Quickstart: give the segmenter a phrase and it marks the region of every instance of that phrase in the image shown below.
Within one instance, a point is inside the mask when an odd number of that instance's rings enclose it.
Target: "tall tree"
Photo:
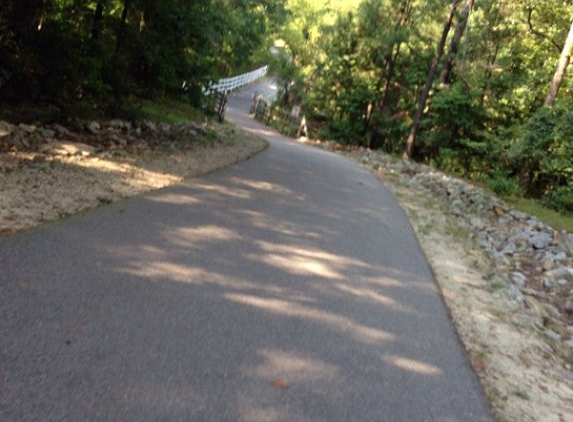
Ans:
[[[573,22],[570,27],[568,35],[564,46],[561,53],[559,62],[552,80],[549,91],[545,100],[544,105],[547,106],[551,106],[555,100],[557,96],[558,92],[563,80],[565,73],[570,61],[572,46],[573,48]]]
[[[436,73],[439,62],[443,54],[448,35],[450,31],[457,7],[459,3],[459,0],[454,0],[451,5],[450,10],[446,19],[436,52],[428,73],[427,78],[420,97],[418,108],[415,114],[410,132],[407,140],[405,149],[403,153],[403,159],[410,159],[412,156],[414,143],[426,105]]]
[[[453,65],[453,60],[457,53],[461,39],[466,29],[469,18],[469,16],[473,6],[474,0],[466,0],[466,1],[457,25],[450,43],[449,49],[442,67],[439,80],[442,85],[448,84],[450,75]]]
[[[121,19],[119,30],[117,37],[116,44],[116,53],[119,53],[121,50],[123,45],[127,23],[128,13],[130,6],[132,0],[124,0],[124,2]]]

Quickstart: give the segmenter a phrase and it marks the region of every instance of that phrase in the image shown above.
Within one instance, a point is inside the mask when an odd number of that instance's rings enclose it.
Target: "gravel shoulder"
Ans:
[[[515,300],[510,293],[506,272],[492,266],[491,262],[443,209],[429,192],[412,188],[398,183],[388,183],[387,177],[380,177],[394,194],[408,215],[441,289],[455,326],[492,405],[497,421],[548,421],[573,422],[573,373],[570,366],[544,336],[542,330],[535,325],[536,310]]]
[[[455,326],[489,398],[497,421],[540,421],[573,422],[573,345],[567,349],[573,330],[566,320],[562,323],[559,342],[546,336],[545,310],[539,309],[537,301],[517,297],[510,278],[508,266],[497,263],[480,248],[471,232],[452,214],[450,205],[433,192],[419,184],[412,184],[412,167],[402,168],[385,156],[373,162],[372,151],[356,150],[352,152],[338,151],[366,167],[389,188],[408,215],[443,293]],[[156,127],[142,133],[141,128],[129,129],[116,122],[103,128],[95,128],[88,134],[77,133],[59,136],[52,127],[39,140],[34,152],[17,152],[12,148],[0,153],[0,237],[95,207],[176,183],[186,178],[198,176],[246,159],[263,150],[267,144],[226,125],[215,125],[161,130]],[[314,144],[318,147],[334,150],[334,146],[326,143]],[[573,282],[566,287],[573,290]]]
[[[564,243],[567,247],[567,262],[562,262],[563,268],[571,268],[571,234],[557,232],[530,217],[512,210],[497,197],[474,199],[485,194],[481,189],[427,167],[395,160],[384,154],[362,149],[343,151],[332,144],[322,142],[314,145],[346,155],[374,174],[393,194],[407,214],[439,285],[457,331],[490,401],[495,418],[498,422],[522,421],[573,422],[573,327],[570,314],[556,312],[555,319],[548,312],[564,297],[571,299],[573,283],[568,279],[560,294],[546,294],[542,288],[534,289],[532,284],[524,284],[518,288],[512,280],[514,265],[525,258],[533,265],[541,252],[531,257],[529,252],[493,256],[481,240],[481,232],[507,232],[505,216],[515,214],[531,225],[539,226],[561,238],[550,243],[560,251]],[[488,213],[494,216],[487,225],[480,221],[477,228],[471,225],[475,219]],[[535,276],[535,270],[542,273],[544,268],[534,268],[529,278],[538,284],[544,280]],[[482,201],[487,204],[480,212],[478,204]],[[549,326],[562,333],[554,337],[548,333],[557,334]],[[496,216],[497,207],[503,208]]]

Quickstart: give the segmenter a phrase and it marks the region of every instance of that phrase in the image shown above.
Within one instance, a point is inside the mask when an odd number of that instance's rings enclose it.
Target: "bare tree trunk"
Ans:
[[[384,111],[390,90],[392,81],[402,42],[400,39],[391,44],[388,52],[385,57],[384,63],[381,69],[381,76],[378,83],[377,88],[382,90],[381,98],[376,103],[376,108],[382,112]],[[406,26],[410,19],[413,8],[411,4],[411,0],[402,0],[398,8],[394,30],[395,33],[399,33],[400,29]],[[372,114],[374,110],[374,104],[370,102],[365,122],[365,132],[369,131]],[[370,147],[376,147],[372,143]]]
[[[451,8],[445,23],[439,44],[430,68],[425,85],[424,86],[416,113],[414,117],[413,124],[409,136],[407,140],[406,147],[403,153],[403,159],[410,159],[412,155],[414,142],[419,128],[420,123],[429,95],[437,70],[438,65],[443,53],[445,45],[452,23],[459,0],[454,0],[452,3]]]
[[[397,41],[390,46],[390,47],[382,74],[385,74],[382,95],[378,103],[378,109],[383,111],[388,95],[388,93],[393,76],[395,67],[400,51],[402,41]],[[405,27],[409,20],[411,15],[412,9],[411,0],[404,0],[400,6],[394,31],[398,33],[402,27]]]
[[[460,42],[468,22],[470,13],[473,6],[474,0],[467,0],[461,14],[460,19],[456,27],[454,34],[450,43],[449,49],[440,74],[440,83],[443,85],[448,85],[450,73],[453,66],[453,59],[457,53]]]
[[[379,102],[378,107],[381,111],[384,109],[389,92],[392,79],[394,75],[394,71],[397,60],[400,52],[400,48],[401,44],[397,42],[396,47],[396,51],[392,53],[392,56],[389,61],[386,76],[384,83],[382,96]]]
[[[92,37],[95,41],[98,39],[102,29],[102,25],[104,6],[104,0],[99,0],[97,3],[96,9],[94,13],[92,29]]]
[[[131,0],[124,0],[124,5],[122,13],[121,21],[117,39],[116,44],[116,53],[120,53],[123,43],[124,37],[127,20],[128,11],[131,3]]]
[[[551,106],[557,96],[558,92],[563,80],[565,73],[570,61],[571,52],[573,45],[573,24],[572,22],[566,41],[565,45],[564,45],[556,71],[552,80],[550,88],[544,103],[545,106]]]

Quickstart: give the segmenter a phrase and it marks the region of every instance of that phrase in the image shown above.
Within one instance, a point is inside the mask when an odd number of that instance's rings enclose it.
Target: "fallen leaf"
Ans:
[[[277,388],[282,389],[288,389],[289,387],[289,385],[287,381],[283,379],[279,378],[277,378],[272,381],[272,385]]]
[[[485,372],[486,367],[484,362],[478,361],[477,361],[473,363],[473,366],[476,372],[481,373]]]

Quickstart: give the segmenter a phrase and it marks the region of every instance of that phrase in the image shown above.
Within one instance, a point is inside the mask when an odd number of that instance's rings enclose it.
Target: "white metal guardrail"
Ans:
[[[229,92],[249,84],[253,82],[266,75],[268,71],[268,66],[264,66],[256,70],[240,75],[234,77],[221,79],[216,84],[212,83],[204,89],[204,93],[208,95],[214,92],[223,93]]]

